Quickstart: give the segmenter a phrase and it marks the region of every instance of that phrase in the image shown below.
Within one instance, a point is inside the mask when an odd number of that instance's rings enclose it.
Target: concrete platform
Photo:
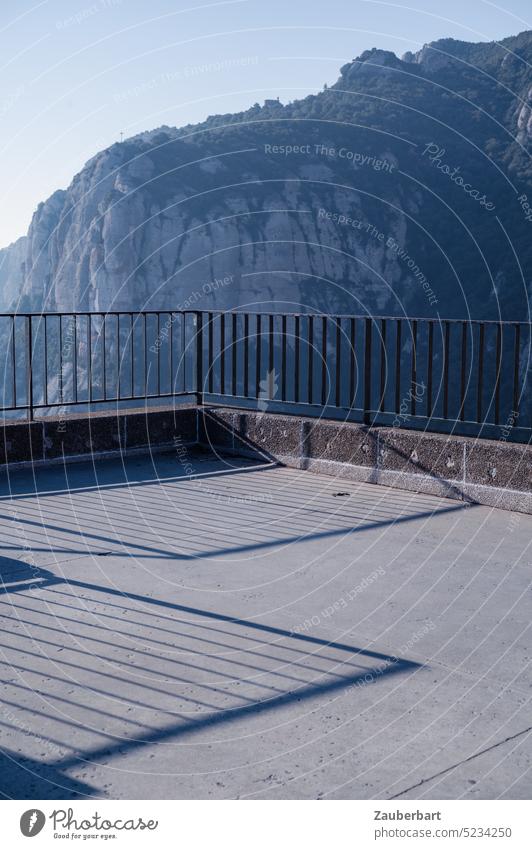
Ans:
[[[531,516],[484,507],[235,458],[225,460],[187,452],[44,468],[4,477],[0,494],[0,594],[2,794],[13,798],[333,798],[529,798],[531,790]]]

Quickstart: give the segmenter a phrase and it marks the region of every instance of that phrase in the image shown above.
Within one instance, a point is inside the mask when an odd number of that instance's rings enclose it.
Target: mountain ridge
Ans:
[[[37,208],[26,236],[0,251],[0,289],[3,308],[106,309],[173,308],[205,282],[233,274],[235,283],[212,301],[220,308],[250,303],[264,306],[285,300],[304,309],[390,311],[412,310],[419,314],[436,314],[393,245],[397,243],[430,283],[451,314],[508,315],[528,309],[532,258],[526,218],[518,196],[532,196],[532,73],[532,31],[499,42],[471,43],[442,38],[400,58],[375,47],[342,66],[338,80],[322,91],[285,104],[269,100],[241,112],[212,115],[203,122],[178,128],[164,126],[137,134],[98,153],[88,161],[66,190],[59,190]],[[460,179],[496,210],[491,217],[458,185]],[[358,230],[337,223],[340,216],[364,223]],[[512,243],[504,245],[505,231]]]

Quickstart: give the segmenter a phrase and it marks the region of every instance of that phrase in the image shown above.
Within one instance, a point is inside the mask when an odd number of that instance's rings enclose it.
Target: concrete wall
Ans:
[[[237,411],[226,408],[213,408],[200,411],[199,440],[218,450],[250,456],[263,456],[293,467],[332,475],[345,479],[370,482],[413,491],[429,493],[521,512],[532,513],[532,446],[513,443],[434,434],[397,428],[368,428],[360,425],[273,414]]]
[[[174,446],[176,437],[186,444],[200,443],[221,452],[267,458],[293,467],[332,475],[344,479],[370,482],[532,514],[532,446],[513,443],[433,434],[399,428],[367,428],[361,425],[266,413],[247,412],[226,408],[182,408],[69,417],[62,419],[47,418],[36,422],[7,424],[0,428],[0,465],[35,464],[81,460],[93,455],[103,457],[126,453],[164,450]]]
[[[32,422],[4,423],[0,430],[0,466],[31,463],[36,464],[82,459],[95,455],[102,457],[138,451],[159,450],[172,445],[175,438],[180,436],[184,443],[197,443],[197,414],[195,408],[178,408],[152,411],[134,412],[121,411],[110,414],[97,414],[90,416],[70,416],[60,419],[48,417]]]

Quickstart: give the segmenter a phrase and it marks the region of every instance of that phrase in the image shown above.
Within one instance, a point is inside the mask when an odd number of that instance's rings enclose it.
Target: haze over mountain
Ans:
[[[321,92],[285,105],[271,100],[237,114],[215,115],[201,124],[175,128],[164,126],[113,145],[89,161],[67,190],[55,193],[35,211],[28,234],[0,252],[0,305],[3,310],[73,310],[213,308],[316,309],[330,313],[407,314],[425,316],[528,319],[532,272],[532,31],[499,42],[475,44],[444,38],[400,59],[390,52],[372,48],[342,68],[337,83]]]

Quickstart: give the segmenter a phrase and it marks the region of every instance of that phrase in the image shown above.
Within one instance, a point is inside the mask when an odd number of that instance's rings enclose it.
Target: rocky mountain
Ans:
[[[342,67],[338,82],[318,93],[285,105],[271,99],[242,113],[211,116],[202,124],[177,129],[164,126],[113,145],[90,160],[66,191],[58,191],[35,211],[27,236],[0,252],[1,309],[89,310],[198,307],[206,310],[221,307],[308,309],[348,313],[415,314],[429,317],[528,318],[532,271],[532,31],[495,43],[472,44],[444,38],[400,59],[392,53],[372,48]]]

